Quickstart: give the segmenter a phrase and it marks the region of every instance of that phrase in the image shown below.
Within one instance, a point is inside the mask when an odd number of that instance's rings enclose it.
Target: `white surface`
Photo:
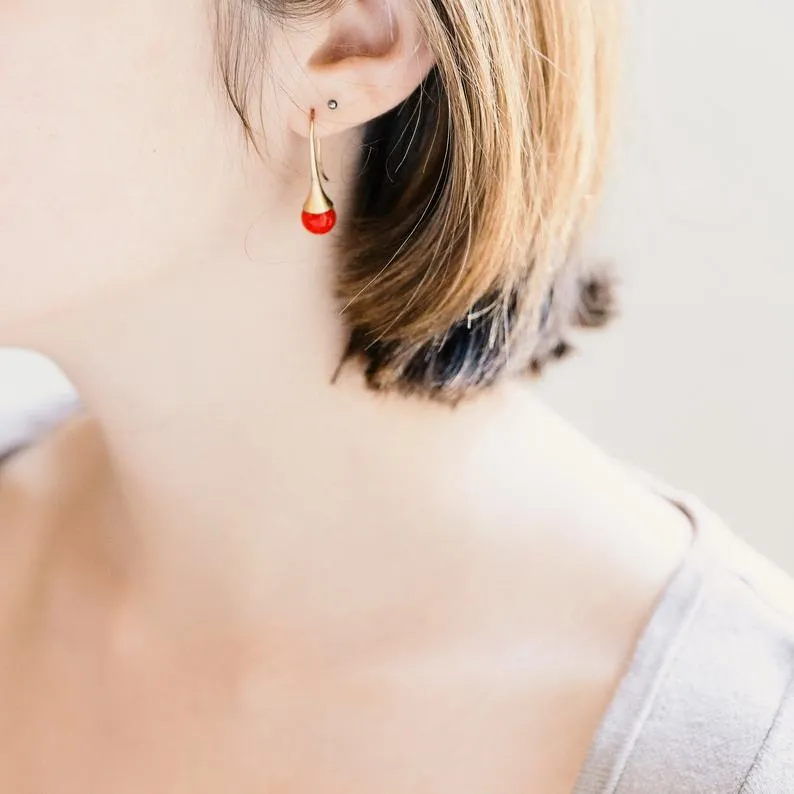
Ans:
[[[46,359],[33,353],[8,349],[0,349],[0,455],[19,445],[24,444],[69,414],[77,403],[77,398],[71,386],[58,369]]]
[[[714,0],[666,0],[633,5],[623,125],[598,249],[616,264],[623,280],[623,318],[610,331],[593,333],[579,359],[552,370],[540,388],[550,403],[606,449],[701,497],[764,554],[794,573],[794,501],[790,498],[794,468],[794,238],[794,70],[791,59],[794,6],[775,0],[731,4]],[[15,406],[36,419],[38,405],[69,400],[68,385],[39,361],[0,351],[0,416]],[[0,432],[19,432],[15,422]]]
[[[615,262],[623,282],[623,317],[611,331],[593,333],[579,359],[553,373],[540,387],[547,400],[578,427],[609,450],[702,497],[758,549],[794,573],[794,355],[794,67],[791,59],[794,6],[774,0],[730,4],[715,0],[663,0],[633,6],[622,124],[598,251]]]

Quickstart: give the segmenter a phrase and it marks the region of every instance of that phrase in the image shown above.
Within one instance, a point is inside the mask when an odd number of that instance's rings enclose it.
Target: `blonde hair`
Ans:
[[[531,369],[552,309],[554,284],[574,250],[601,184],[612,118],[613,75],[618,48],[618,0],[413,0],[437,65],[409,99],[368,126],[363,135],[361,175],[352,209],[339,237],[338,297],[351,331],[348,356],[364,359],[368,382],[376,388],[395,388],[454,399],[493,382],[500,374]],[[235,106],[248,126],[239,45],[224,58],[224,76]],[[267,0],[264,12],[290,16],[291,10],[286,0]],[[334,3],[311,2],[312,14]]]

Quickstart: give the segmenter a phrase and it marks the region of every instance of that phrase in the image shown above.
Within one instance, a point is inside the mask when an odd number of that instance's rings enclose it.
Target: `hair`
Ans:
[[[396,389],[454,401],[491,384],[506,373],[538,372],[547,359],[561,357],[571,348],[564,336],[571,325],[603,325],[612,311],[612,294],[608,280],[572,264],[602,181],[612,117],[613,78],[619,46],[617,0],[413,0],[436,64],[411,97],[367,125],[363,133],[359,176],[351,206],[339,232],[338,298],[351,334],[346,357],[362,361],[368,384],[377,389]],[[249,135],[252,131],[248,105],[251,70],[262,67],[261,53],[268,18],[289,19],[297,14],[288,0],[219,0],[225,4],[221,67],[229,96]],[[329,11],[339,0],[301,2],[301,16]]]

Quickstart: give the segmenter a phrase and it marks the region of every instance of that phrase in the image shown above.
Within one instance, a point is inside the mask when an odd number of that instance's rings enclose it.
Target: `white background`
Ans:
[[[760,550],[794,573],[794,104],[794,9],[780,0],[725,2],[718,0],[658,0],[636,4],[631,12],[621,125],[597,251],[616,264],[622,280],[622,317],[613,329],[590,334],[576,363],[559,367],[540,387],[550,404],[605,448],[700,496]]]
[[[725,517],[734,529],[776,562],[794,573],[794,359],[794,66],[794,10],[781,0],[727,3],[716,0],[658,0],[636,4],[631,11],[621,125],[603,222],[594,248],[615,264],[622,280],[622,317],[612,329],[587,335],[581,355],[550,373],[540,387],[548,402],[607,450],[695,493]],[[1,419],[28,407],[26,422],[40,420],[38,406],[69,399],[68,387],[39,362],[0,352],[0,435],[14,435],[22,426]]]

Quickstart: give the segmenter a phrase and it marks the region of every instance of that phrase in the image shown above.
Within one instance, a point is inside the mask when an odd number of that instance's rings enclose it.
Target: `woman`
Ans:
[[[0,343],[39,350],[59,363],[81,394],[82,410],[5,460],[0,489],[0,790],[22,794],[153,792],[427,793],[792,792],[794,631],[756,584],[771,576],[764,562],[740,572],[749,557],[705,510],[607,459],[537,402],[520,375],[567,349],[561,335],[570,316],[597,325],[606,307],[603,289],[569,265],[599,181],[609,117],[608,92],[617,23],[606,0],[135,1],[0,3]]]

